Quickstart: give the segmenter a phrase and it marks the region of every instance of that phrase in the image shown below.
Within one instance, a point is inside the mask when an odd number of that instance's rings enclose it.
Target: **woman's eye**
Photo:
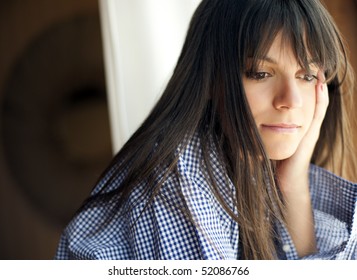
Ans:
[[[309,74],[305,74],[300,77],[300,78],[308,82],[310,82],[314,81],[318,79],[316,75]]]
[[[247,72],[246,75],[248,79],[251,79],[260,81],[272,76],[272,75],[266,72]]]

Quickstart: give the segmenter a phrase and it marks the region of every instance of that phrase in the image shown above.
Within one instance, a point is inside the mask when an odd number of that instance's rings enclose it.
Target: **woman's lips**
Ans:
[[[294,133],[298,131],[301,126],[294,124],[278,123],[280,124],[265,124],[261,125],[264,130],[266,130],[277,133]]]

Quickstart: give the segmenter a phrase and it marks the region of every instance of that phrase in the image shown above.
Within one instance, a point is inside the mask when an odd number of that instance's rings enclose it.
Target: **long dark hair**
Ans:
[[[347,59],[341,37],[331,18],[323,6],[316,0],[298,0],[294,1],[274,0],[202,0],[192,18],[184,45],[173,74],[162,96],[147,118],[115,157],[104,174],[110,170],[111,176],[85,205],[87,207],[108,197],[118,196],[118,205],[125,201],[138,183],[143,180],[147,181],[147,191],[153,199],[159,191],[162,184],[155,181],[155,170],[161,166],[167,174],[175,171],[178,146],[183,147],[194,134],[199,136],[202,151],[211,184],[211,189],[224,207],[240,227],[240,240],[242,248],[242,259],[275,259],[273,219],[284,221],[284,206],[275,177],[274,165],[267,156],[248,105],[241,78],[247,70],[247,58],[254,63],[249,66],[253,68],[258,64],[257,59],[267,53],[277,34],[282,31],[283,38],[290,43],[301,66],[307,69],[309,64],[308,58],[312,58],[323,69],[328,80],[330,102],[312,162],[325,165],[330,162],[338,139],[345,141],[342,118],[343,106],[341,84],[347,74]],[[216,150],[229,179],[233,182],[236,190],[235,197],[238,215],[231,211],[221,195],[209,161],[209,156],[212,149]],[[120,186],[108,191],[107,188],[119,175],[124,177]]]

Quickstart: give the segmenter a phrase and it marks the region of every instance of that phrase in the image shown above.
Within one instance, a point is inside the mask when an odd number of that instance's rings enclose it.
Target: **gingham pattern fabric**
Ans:
[[[207,175],[201,166],[202,158],[199,139],[194,137],[181,154],[177,163],[177,172],[169,174],[159,192],[149,206],[145,207],[149,195],[143,191],[145,181],[138,185],[124,204],[118,207],[115,196],[109,201],[85,208],[71,221],[62,234],[55,258],[60,259],[190,259],[236,259],[240,257],[239,244],[239,226],[222,207],[210,189]],[[315,226],[318,248],[319,252],[304,259],[357,259],[357,216],[356,212],[357,196],[357,185],[340,178],[321,168],[311,165],[310,170],[310,179],[311,197],[314,210]],[[233,199],[234,189],[232,183],[227,181],[227,177],[214,151],[211,152],[210,163],[214,168],[214,177],[221,187],[221,194],[228,204],[232,211],[236,212]],[[276,229],[279,236],[276,243],[279,259],[299,259],[291,238],[283,225],[277,224]],[[125,176],[125,170],[115,175],[115,179],[108,190],[118,187]],[[94,190],[93,194],[98,192],[113,173],[113,168]],[[191,213],[190,217],[184,214],[183,208]],[[162,169],[158,174],[158,181],[163,173]]]

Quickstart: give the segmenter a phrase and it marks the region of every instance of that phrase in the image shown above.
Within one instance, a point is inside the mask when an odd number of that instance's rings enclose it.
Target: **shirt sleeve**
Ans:
[[[305,259],[356,259],[357,229],[356,219],[357,185],[316,166],[311,166],[310,173],[310,180],[311,196],[314,213],[315,230],[318,252],[313,255],[305,257]]]

